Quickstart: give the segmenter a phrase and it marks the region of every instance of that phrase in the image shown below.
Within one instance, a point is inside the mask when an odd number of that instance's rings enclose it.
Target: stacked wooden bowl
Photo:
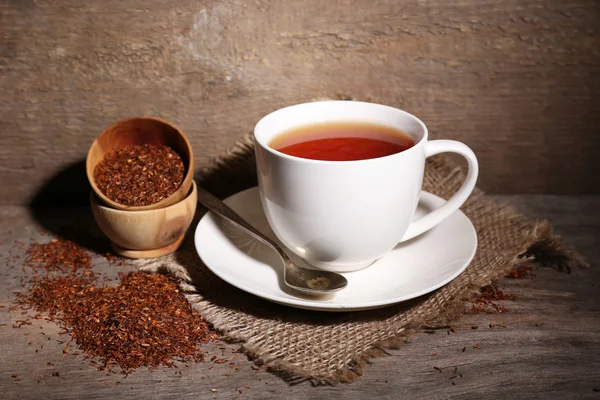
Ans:
[[[117,122],[106,129],[96,138],[89,150],[86,161],[87,176],[91,186],[90,202],[94,217],[100,228],[110,240],[116,253],[129,258],[146,258],[157,257],[171,253],[179,247],[193,219],[197,203],[197,190],[193,179],[194,169],[192,148],[188,139],[182,131],[169,122],[153,117],[136,117]],[[183,180],[174,192],[156,203],[138,206],[122,204],[108,197],[99,187],[94,176],[95,169],[107,154],[127,146],[146,145],[166,145],[180,155],[185,167]]]

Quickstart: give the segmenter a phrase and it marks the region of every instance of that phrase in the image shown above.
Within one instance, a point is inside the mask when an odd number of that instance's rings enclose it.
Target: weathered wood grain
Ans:
[[[297,399],[432,398],[522,398],[599,399],[600,381],[600,271],[597,267],[600,257],[600,213],[596,210],[600,196],[574,197],[546,196],[502,196],[500,200],[509,200],[532,217],[549,218],[568,242],[576,247],[595,267],[568,275],[541,268],[535,280],[514,281],[506,280],[501,283],[507,292],[518,296],[517,301],[505,303],[510,310],[503,314],[465,314],[452,326],[457,332],[438,331],[434,334],[419,333],[409,337],[409,342],[385,356],[373,359],[357,382],[330,387],[313,387],[307,382],[291,386],[260,368],[257,373],[245,357],[236,353],[237,345],[217,343],[207,347],[208,357],[224,357],[241,366],[239,370],[228,364],[216,364],[209,361],[173,369],[161,368],[152,372],[141,369],[129,376],[107,375],[96,370],[79,356],[62,352],[65,345],[56,341],[63,339],[53,323],[41,322],[31,327],[11,328],[18,316],[4,308],[0,309],[0,388],[3,398],[45,398],[49,399],[106,398],[161,398],[280,399],[284,397]],[[54,229],[76,223],[83,229],[92,221],[88,210],[35,213],[37,220],[20,207],[1,207],[0,220],[7,229],[0,232],[0,257],[22,255],[22,250],[14,246],[14,240],[40,239],[40,225]],[[9,306],[23,272],[10,268],[0,259],[0,305]],[[109,267],[99,260],[95,266],[113,278],[125,267]],[[79,235],[78,240],[91,239],[97,246],[101,241],[94,230],[89,238]],[[489,328],[490,323],[507,326]],[[51,376],[58,371],[61,377]],[[18,381],[10,374],[18,374]]]
[[[594,0],[502,0],[417,1],[321,0],[292,1],[276,0],[180,0],[172,3],[158,0],[114,0],[109,2],[29,0],[0,1],[0,172],[3,205],[29,202],[51,178],[58,197],[67,192],[84,193],[85,182],[63,184],[61,171],[84,158],[93,138],[115,120],[136,115],[158,115],[180,126],[190,136],[199,166],[251,129],[261,116],[279,107],[322,97],[356,98],[390,104],[417,114],[428,124],[433,137],[460,139],[474,148],[481,161],[481,187],[495,193],[599,193],[600,185],[593,172],[599,170],[600,46],[600,3]]]

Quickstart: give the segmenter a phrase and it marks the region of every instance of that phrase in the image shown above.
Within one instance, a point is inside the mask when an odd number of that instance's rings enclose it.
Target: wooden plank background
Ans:
[[[428,124],[433,137],[458,139],[470,145],[479,156],[481,167],[480,185],[491,193],[600,193],[600,182],[593,174],[600,170],[599,151],[600,2],[593,0],[431,0],[427,1],[315,0],[202,0],[115,0],[99,2],[80,0],[0,0],[0,204],[16,204],[37,201],[86,201],[88,191],[81,162],[96,134],[116,120],[133,115],[157,115],[178,124],[190,137],[200,166],[248,132],[262,115],[283,106],[325,97],[352,98],[385,103],[415,113]]]

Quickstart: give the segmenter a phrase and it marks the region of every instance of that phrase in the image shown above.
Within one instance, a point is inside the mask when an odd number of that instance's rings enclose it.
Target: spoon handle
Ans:
[[[255,228],[247,222],[239,215],[220,200],[205,190],[198,186],[197,188],[198,192],[198,201],[208,209],[213,212],[236,224],[237,225],[242,228],[258,240],[277,251],[284,260],[289,259],[283,251],[276,243]]]

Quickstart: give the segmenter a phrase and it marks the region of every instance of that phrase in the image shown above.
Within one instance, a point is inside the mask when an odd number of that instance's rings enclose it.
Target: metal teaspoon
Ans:
[[[198,187],[198,201],[208,209],[239,226],[258,240],[270,247],[277,252],[283,261],[284,265],[284,281],[286,285],[293,289],[306,293],[313,294],[325,294],[340,290],[347,286],[348,282],[344,276],[334,272],[307,269],[296,265],[276,243],[256,229],[220,200],[202,188]]]

